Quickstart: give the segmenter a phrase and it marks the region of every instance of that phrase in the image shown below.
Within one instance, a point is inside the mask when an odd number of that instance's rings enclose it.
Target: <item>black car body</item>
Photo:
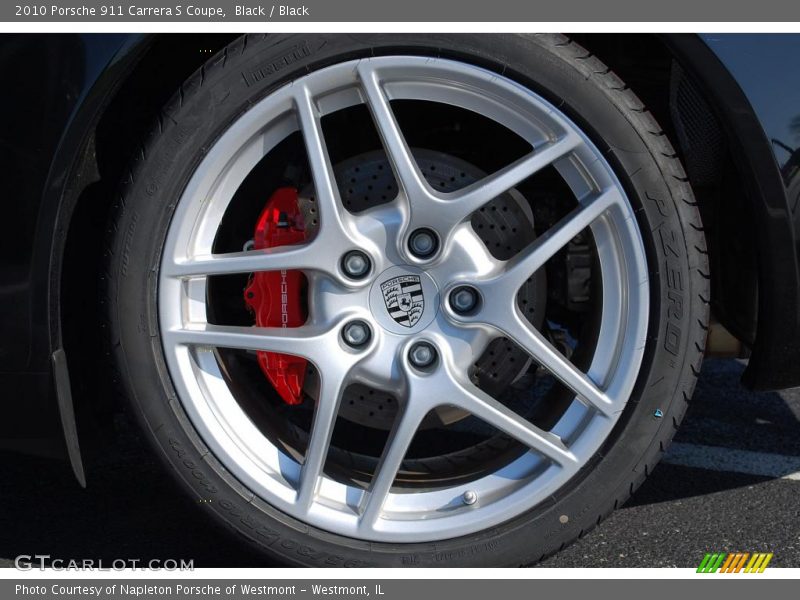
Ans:
[[[96,375],[104,369],[103,328],[99,318],[108,209],[145,132],[154,125],[160,107],[189,75],[233,37],[222,35],[151,36],[106,34],[98,35],[0,35],[0,69],[4,82],[0,136],[0,161],[4,190],[0,231],[0,447],[49,455],[64,455],[64,442],[79,479],[83,480],[77,432],[92,434],[113,405],[114,383]],[[711,260],[712,306],[716,318],[744,345],[750,357],[743,384],[757,390],[800,386],[800,83],[792,66],[800,54],[800,35],[638,35],[632,36],[574,35],[632,86],[667,130],[684,161],[703,213]]]

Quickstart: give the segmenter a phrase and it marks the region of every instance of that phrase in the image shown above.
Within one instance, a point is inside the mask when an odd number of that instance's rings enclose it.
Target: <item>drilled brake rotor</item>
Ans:
[[[533,219],[529,204],[515,189],[498,197],[473,214],[471,225],[495,258],[506,261],[534,239]],[[379,150],[356,156],[337,165],[334,170],[343,204],[347,210],[357,213],[392,201],[397,193],[397,183],[385,154]],[[526,353],[503,337],[492,342],[470,371],[471,378],[477,385],[495,396],[527,371],[531,360]],[[339,416],[367,427],[386,430],[390,429],[397,415],[397,401],[390,391],[374,389],[357,383],[344,392]],[[486,174],[473,165],[451,155],[423,149],[413,149],[413,154],[427,182],[437,191],[445,193],[455,191],[483,178]],[[524,283],[518,294],[518,303],[526,317],[537,327],[544,316],[545,290],[542,274]],[[312,238],[318,225],[312,187],[308,186],[300,192],[299,202],[308,228],[308,236]],[[442,409],[423,423],[422,428],[455,422],[468,414],[456,409]],[[311,371],[306,389],[313,389],[315,377]]]

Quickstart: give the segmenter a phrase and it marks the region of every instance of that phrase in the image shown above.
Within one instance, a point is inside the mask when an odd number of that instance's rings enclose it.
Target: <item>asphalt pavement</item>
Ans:
[[[695,567],[705,552],[774,552],[771,567],[800,567],[800,388],[776,393],[751,393],[738,386],[743,365],[737,361],[707,360],[690,409],[671,451],[631,500],[587,536],[541,565],[549,567]],[[234,567],[269,566],[265,560],[221,532],[194,504],[184,498],[160,470],[123,420],[118,423],[117,442],[89,469],[87,490],[80,489],[65,463],[0,453],[0,566],[9,566],[16,555],[50,554],[53,558],[73,559],[90,558],[110,563],[117,558],[194,560],[195,567]]]

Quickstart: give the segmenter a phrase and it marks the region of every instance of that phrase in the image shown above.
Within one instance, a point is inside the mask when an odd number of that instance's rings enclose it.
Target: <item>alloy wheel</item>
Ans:
[[[607,439],[632,392],[642,362],[649,311],[648,274],[643,244],[631,206],[610,165],[587,135],[551,103],[510,79],[465,63],[410,56],[390,56],[337,64],[309,74],[259,100],[221,135],[202,160],[179,201],[166,240],[159,275],[159,324],[167,363],[177,394],[198,432],[220,462],[256,495],[300,522],[352,538],[386,542],[426,542],[470,534],[509,520],[549,498],[584,467]],[[314,235],[307,243],[271,249],[214,253],[215,239],[238,188],[258,163],[295,131],[302,135],[313,184]],[[453,191],[434,190],[422,172],[416,152],[407,143],[391,104],[402,99],[448,105],[481,114],[518,135],[532,150],[507,166]],[[594,351],[585,369],[578,368],[519,308],[518,292],[580,233],[590,230],[602,288]],[[310,390],[315,406],[306,449],[301,457],[259,430],[240,404],[227,376],[221,349],[279,352],[306,358],[318,375],[316,389]],[[397,477],[412,441],[429,414],[443,408],[473,415],[526,449],[466,483],[409,486],[399,484]],[[209,279],[219,276],[281,270],[301,270],[308,281],[308,318],[302,327],[272,328],[217,324],[209,320]],[[576,206],[512,257],[503,260],[489,250],[470,222],[476,212],[546,167],[556,170],[573,196]],[[346,210],[322,125],[323,117],[360,104],[368,108],[396,183],[395,195],[386,202],[359,212]],[[573,394],[570,404],[549,427],[540,427],[476,384],[469,371],[494,341],[506,338]],[[331,475],[325,468],[345,389],[355,384],[391,392],[400,406],[367,485]],[[385,289],[408,281],[422,299],[414,314],[399,320],[387,304]],[[342,266],[353,251],[365,256],[371,269],[354,279]],[[355,321],[366,325],[370,333],[363,343],[348,343],[343,333]],[[474,305],[462,310],[452,299],[466,289],[474,294]],[[419,232],[431,232],[434,243],[420,246]],[[424,347],[436,358],[418,361]]]

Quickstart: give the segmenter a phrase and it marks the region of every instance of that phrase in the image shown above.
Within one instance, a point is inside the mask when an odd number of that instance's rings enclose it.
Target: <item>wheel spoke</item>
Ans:
[[[367,103],[392,168],[399,183],[408,198],[430,197],[431,193],[418,168],[381,86],[378,73],[369,65],[369,61],[362,61],[358,67],[358,73]]]
[[[591,406],[605,415],[611,415],[615,409],[615,403],[585,374],[578,369],[550,344],[539,331],[534,328],[518,311],[512,309],[510,317],[505,317],[505,322],[498,325],[502,332],[528,353],[533,359],[547,370],[559,381]]]
[[[340,195],[325,141],[321,123],[321,116],[308,88],[300,85],[295,95],[295,108],[305,145],[312,176],[317,203],[320,215],[321,225],[318,235],[326,235],[333,230],[342,230]]]
[[[184,261],[173,261],[165,264],[162,268],[163,274],[170,277],[187,278],[193,277],[283,270],[330,271],[336,267],[325,263],[324,258],[312,240],[310,244],[256,250],[200,256]]]
[[[503,284],[511,283],[514,288],[505,291],[515,294],[524,281],[540,268],[575,237],[613,206],[622,200],[618,190],[614,188],[593,196],[586,202],[577,207],[561,219],[551,228],[540,236],[508,262],[505,272],[500,278]]]
[[[400,416],[395,422],[377,467],[371,483],[362,503],[362,512],[359,525],[361,528],[372,529],[379,518],[384,504],[407,451],[420,424],[427,412],[416,407],[405,406]]]
[[[466,219],[471,214],[489,202],[506,192],[549,165],[573,151],[582,143],[578,135],[570,133],[561,138],[542,147],[523,157],[492,174],[458,191],[448,195],[448,200],[443,204],[443,208],[451,222],[458,222]]]
[[[316,357],[324,357],[326,352],[334,352],[338,349],[332,332],[309,327],[287,328],[271,328],[215,325],[209,324],[201,324],[185,328],[169,330],[163,333],[166,342],[178,344],[260,351],[278,352],[306,358],[314,361]]]
[[[449,374],[451,392],[447,395],[451,399],[459,398],[452,403],[465,410],[546,457],[560,466],[567,466],[576,463],[577,459],[570,451],[558,436],[537,427],[471,383],[461,381],[453,374]]]
[[[342,396],[347,383],[347,373],[329,366],[327,371],[323,372],[305,459],[301,472],[296,503],[300,509],[306,512],[314,501],[318,486],[323,474],[324,467]]]

